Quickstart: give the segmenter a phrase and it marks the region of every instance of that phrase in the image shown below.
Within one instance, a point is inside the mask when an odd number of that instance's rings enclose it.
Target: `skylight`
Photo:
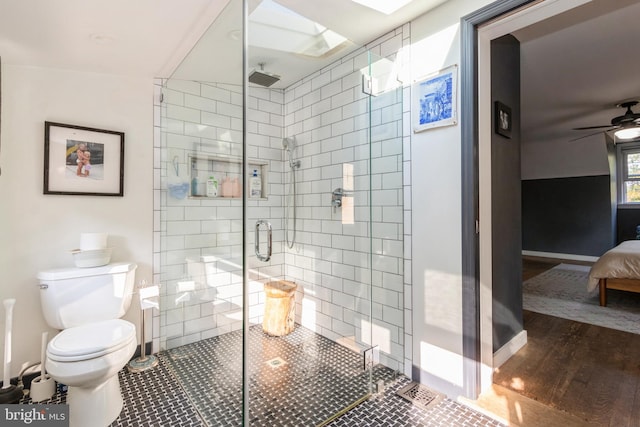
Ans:
[[[323,26],[300,15],[270,0],[263,0],[250,16],[249,37],[249,44],[252,46],[271,49],[314,57],[320,57],[331,53],[348,43],[347,39]]]
[[[389,15],[393,13],[398,10],[412,1],[413,0],[351,0],[354,2],[382,13]]]

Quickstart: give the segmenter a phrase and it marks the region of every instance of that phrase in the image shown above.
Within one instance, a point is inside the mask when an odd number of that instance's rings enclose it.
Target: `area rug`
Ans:
[[[591,293],[587,292],[587,282],[589,267],[569,264],[561,264],[524,282],[523,287],[523,308],[530,311],[633,333],[640,334],[640,294],[614,290],[608,290],[608,299],[606,308],[599,306],[599,295],[597,290]]]

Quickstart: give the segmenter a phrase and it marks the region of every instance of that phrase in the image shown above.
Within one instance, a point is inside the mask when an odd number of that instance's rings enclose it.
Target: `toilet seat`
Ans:
[[[120,319],[114,319],[70,328],[63,330],[50,341],[47,347],[47,357],[52,360],[62,362],[69,362],[86,360],[96,358],[116,351],[130,344],[131,340],[136,340],[136,333],[135,326],[130,322]]]

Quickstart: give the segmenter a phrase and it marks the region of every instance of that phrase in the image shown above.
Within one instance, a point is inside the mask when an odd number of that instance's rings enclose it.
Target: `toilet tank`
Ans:
[[[137,265],[133,263],[115,263],[95,268],[74,268],[56,269],[40,272],[37,276],[40,286],[41,307],[46,321],[52,328],[63,329],[99,321],[120,318],[125,314],[130,305],[133,291],[135,272]]]

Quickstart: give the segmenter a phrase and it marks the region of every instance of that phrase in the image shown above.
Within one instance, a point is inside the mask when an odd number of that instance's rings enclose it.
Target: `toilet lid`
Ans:
[[[135,326],[130,322],[120,319],[114,319],[70,328],[63,330],[50,341],[47,347],[47,355],[51,360],[60,361],[79,361],[99,357],[117,350],[128,345],[131,341],[136,339],[136,333]]]

